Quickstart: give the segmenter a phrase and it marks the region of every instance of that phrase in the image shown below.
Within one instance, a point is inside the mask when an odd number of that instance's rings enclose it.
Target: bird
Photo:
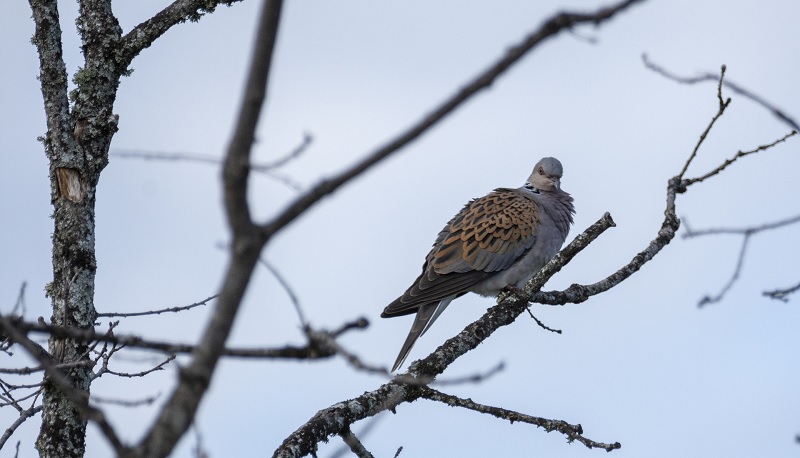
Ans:
[[[519,289],[538,272],[560,249],[566,239],[575,211],[572,197],[561,189],[562,163],[554,157],[545,157],[537,162],[525,184],[518,188],[497,188],[485,196],[471,200],[440,231],[422,267],[422,273],[402,295],[385,307],[380,317],[389,318],[417,313],[411,329],[392,368],[392,373],[401,366],[418,338],[424,334],[450,303],[454,299],[471,292],[484,296],[496,296],[502,291]]]

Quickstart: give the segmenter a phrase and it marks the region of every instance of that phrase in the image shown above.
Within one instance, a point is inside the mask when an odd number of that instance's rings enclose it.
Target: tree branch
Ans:
[[[799,133],[795,130],[769,144],[761,145],[751,150],[745,151],[739,151],[731,158],[724,161],[720,166],[699,177],[689,179],[685,180],[685,185],[689,185],[697,182],[701,182],[721,172],[740,158],[745,156],[767,150],[779,144],[784,142],[791,137]]]
[[[728,89],[753,101],[765,108],[781,121],[790,126],[793,130],[800,131],[800,125],[788,115],[758,95],[731,81],[726,79],[723,83]],[[710,73],[702,73],[695,77],[681,77],[671,72],[649,60],[647,54],[643,54],[642,59],[645,67],[667,78],[682,84],[687,84],[691,85],[708,81],[720,81],[721,75]]]
[[[72,132],[67,89],[68,83],[66,67],[63,57],[60,23],[57,0],[29,0],[36,28],[32,41],[38,51],[40,66],[39,78],[41,85],[47,123],[47,136],[45,140],[45,150],[51,162],[56,160],[56,152],[64,152],[73,150],[67,145],[75,145],[75,140],[70,133]]]
[[[196,22],[204,15],[212,12],[221,4],[229,6],[243,0],[176,0],[151,18],[138,25],[122,37],[120,44],[117,58],[121,68],[125,69],[129,66],[133,59],[137,55],[144,49],[149,47],[157,39],[174,26],[187,21]]]
[[[542,428],[547,432],[557,431],[565,435],[570,443],[577,440],[588,448],[601,448],[609,452],[621,448],[619,441],[612,444],[597,442],[584,437],[581,425],[572,425],[562,420],[554,420],[537,417],[497,407],[480,404],[468,399],[463,399],[425,386],[419,388],[422,392],[421,397],[446,404],[453,407],[459,407],[481,413],[489,414],[498,418],[507,420],[512,423],[519,422],[531,424]]]
[[[3,434],[0,438],[0,449],[1,451],[7,441],[13,434],[26,420],[40,412],[42,410],[42,406],[40,405],[38,406],[32,407],[21,412],[17,419],[5,430]]]
[[[788,302],[788,296],[800,290],[800,284],[798,284],[790,288],[771,290],[773,291],[764,291],[763,294],[764,296],[784,302]]]
[[[179,306],[143,312],[131,312],[125,313],[119,312],[97,313],[97,317],[132,317],[156,315],[169,312],[176,313],[197,307],[201,305],[205,305],[210,301],[218,297],[218,295],[213,295],[201,301],[184,306]]]
[[[54,337],[72,339],[83,343],[96,342],[104,342],[131,348],[154,350],[169,354],[189,354],[197,351],[197,345],[147,340],[137,336],[127,335],[118,335],[106,333],[98,333],[93,329],[83,329],[46,324],[43,320],[38,323],[27,322],[17,318],[0,315],[0,319],[6,320],[19,331],[26,334],[31,332],[47,334]],[[306,346],[288,346],[277,348],[222,348],[221,356],[241,358],[266,359],[319,359],[334,356],[337,352],[320,339],[310,339]],[[361,318],[352,322],[345,323],[341,328],[333,331],[313,331],[315,335],[324,334],[333,339],[352,329],[365,329],[369,324],[366,319]],[[5,372],[12,373],[26,374],[44,369],[42,368],[21,368],[23,369],[5,370]]]
[[[510,48],[504,56],[417,122],[350,168],[331,178],[322,181],[292,203],[280,214],[262,228],[265,238],[269,238],[296,219],[299,215],[322,199],[392,154],[411,143],[454,111],[462,104],[481,91],[490,87],[492,83],[530,51],[547,40],[582,23],[590,23],[598,26],[610,19],[618,13],[643,0],[626,0],[610,6],[601,8],[592,13],[575,13],[565,12],[557,14],[549,19],[517,45]]]
[[[709,235],[728,234],[742,235],[742,240],[735,268],[731,277],[719,293],[713,297],[706,295],[698,303],[699,308],[711,303],[716,303],[722,300],[727,292],[731,288],[738,278],[742,269],[748,244],[750,237],[760,232],[779,228],[800,222],[800,215],[761,225],[744,228],[716,228],[700,230],[692,230],[687,224],[687,229],[682,238],[690,238]],[[780,299],[785,301],[785,297],[794,291],[790,289],[785,291],[779,290],[763,293],[765,296]],[[771,146],[778,142],[774,142]]]
[[[123,454],[127,450],[112,427],[107,421],[102,411],[89,404],[87,392],[74,387],[66,375],[57,368],[56,363],[46,350],[31,340],[22,332],[16,328],[9,318],[0,315],[0,329],[13,340],[23,347],[27,352],[43,366],[47,375],[47,381],[52,382],[69,400],[74,408],[88,419],[95,422],[118,454]]]
[[[266,240],[257,231],[251,220],[247,202],[247,187],[249,172],[249,157],[266,92],[269,74],[281,16],[282,0],[271,0],[264,3],[258,23],[253,54],[243,97],[233,136],[227,150],[223,174],[225,210],[232,232],[231,257],[210,322],[193,352],[191,363],[180,371],[178,385],[132,455],[140,457],[164,457],[171,453],[176,443],[191,425],[201,400],[205,394],[224,347],[261,250]]]

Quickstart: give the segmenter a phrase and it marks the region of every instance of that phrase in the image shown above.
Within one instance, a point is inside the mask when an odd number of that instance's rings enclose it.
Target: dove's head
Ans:
[[[532,173],[528,179],[528,183],[532,184],[536,188],[543,191],[552,191],[560,188],[560,179],[563,173],[563,168],[561,162],[552,157],[545,157],[538,162],[535,166]]]

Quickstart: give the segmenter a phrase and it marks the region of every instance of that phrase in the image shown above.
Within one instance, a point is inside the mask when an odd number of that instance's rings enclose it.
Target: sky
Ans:
[[[340,343],[371,364],[390,366],[410,326],[411,318],[380,319],[381,310],[411,285],[438,231],[464,203],[497,187],[520,187],[539,158],[554,155],[564,164],[563,189],[574,195],[577,213],[569,241],[608,210],[617,223],[548,283],[545,290],[598,281],[625,264],[654,238],[663,218],[666,182],[680,170],[718,106],[714,84],[679,85],[644,68],[641,54],[678,74],[689,76],[727,66],[727,77],[800,119],[797,61],[800,52],[799,5],[791,0],[759,2],[674,0],[644,2],[599,28],[585,26],[551,39],[429,133],[323,201],[273,239],[262,254],[291,284],[311,325],[331,329],[363,315],[371,327],[347,334]],[[795,225],[753,236],[739,279],[722,302],[698,309],[698,299],[721,290],[734,271],[741,238],[729,235],[675,240],[627,282],[580,305],[531,307],[538,318],[564,334],[547,333],[524,315],[450,366],[444,380],[484,372],[502,362],[506,369],[481,383],[440,387],[445,392],[524,413],[582,424],[586,438],[623,444],[613,457],[798,456],[800,427],[800,295],[784,303],[762,297],[762,291],[797,285],[800,252]],[[250,0],[172,29],[132,62],[133,74],[122,81],[115,106],[120,128],[113,141],[111,161],[100,179],[97,202],[97,310],[131,312],[191,304],[216,293],[224,270],[229,233],[222,212],[219,168],[209,164],[128,159],[113,155],[124,151],[201,154],[220,158],[231,135],[260,2]],[[286,155],[310,133],[313,144],[280,172],[304,190],[344,169],[422,117],[554,13],[563,9],[592,10],[607,3],[594,1],[354,1],[289,1],[285,6],[266,103],[254,152],[255,161],[267,162]],[[32,23],[26,2],[9,2],[0,16],[0,120],[5,168],[0,209],[5,221],[0,239],[0,311],[9,314],[24,281],[27,319],[51,316],[43,290],[51,275],[50,238],[52,227],[47,161],[38,138],[45,130]],[[174,457],[190,457],[198,442],[213,457],[270,455],[283,439],[321,409],[377,388],[387,379],[355,371],[339,358],[319,362],[223,361],[202,404],[195,427],[178,445]],[[380,415],[362,442],[376,456],[437,456],[605,456],[606,452],[566,443],[564,436],[421,400]],[[798,215],[800,140],[796,137],[773,149],[742,159],[719,176],[691,188],[677,200],[679,216],[693,228],[746,227]],[[303,342],[299,321],[286,292],[263,267],[256,272],[228,344],[232,346],[276,347]],[[791,130],[758,104],[726,91],[733,101],[704,144],[686,175],[700,176],[734,154],[777,140]],[[103,406],[124,439],[136,441],[174,385],[177,364],[143,379],[101,377],[91,389],[100,398],[134,400],[157,396],[155,404],[136,408]],[[201,332],[212,308],[207,306],[176,315],[123,319],[115,332],[177,342],[192,342]],[[495,304],[492,299],[469,295],[455,301],[413,349],[408,362],[423,357]],[[262,222],[283,209],[299,192],[271,177],[255,175],[249,189],[252,213]],[[60,5],[66,61],[70,75],[81,65],[75,1]],[[125,32],[166,6],[169,2],[117,0],[113,7]],[[38,416],[19,428],[0,455],[13,457],[15,441],[21,441],[19,457],[33,457]],[[112,362],[117,370],[138,372],[158,363],[160,357],[131,350]],[[90,425],[87,456],[108,456],[112,452],[97,429]],[[320,445],[319,457],[332,456],[343,443],[336,437]],[[20,349],[2,367],[31,364]],[[0,425],[9,425],[17,414],[3,407]],[[357,436],[369,422],[353,425]]]

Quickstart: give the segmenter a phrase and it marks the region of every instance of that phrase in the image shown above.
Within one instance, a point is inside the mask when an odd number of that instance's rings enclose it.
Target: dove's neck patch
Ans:
[[[526,189],[536,194],[539,194],[540,192],[539,190],[530,183],[527,183],[524,185],[525,189]]]

